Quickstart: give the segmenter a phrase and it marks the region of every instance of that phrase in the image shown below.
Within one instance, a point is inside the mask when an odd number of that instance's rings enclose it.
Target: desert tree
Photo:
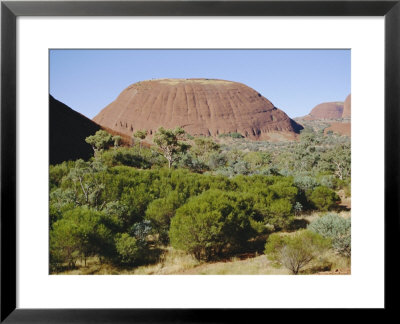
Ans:
[[[147,131],[145,130],[138,130],[132,134],[133,138],[136,138],[139,142],[139,155],[141,152],[142,142],[147,136]]]
[[[208,190],[200,195],[193,197],[186,203],[177,210],[175,215],[171,220],[169,235],[171,244],[174,248],[186,251],[194,256],[197,260],[208,260],[228,254],[238,247],[244,246],[252,234],[250,219],[252,212],[252,201],[251,197],[231,192],[230,193],[220,190]]]
[[[92,147],[94,151],[94,155],[96,156],[98,152],[102,152],[104,150],[109,148],[114,142],[113,136],[107,132],[103,130],[99,130],[93,135],[86,137],[85,141],[92,146]]]
[[[112,137],[112,139],[114,142],[114,147],[117,148],[118,148],[121,142],[121,136],[117,135],[116,135]]]
[[[185,132],[180,126],[174,129],[165,129],[162,127],[160,127],[154,136],[153,140],[160,150],[163,156],[167,159],[168,163],[168,167],[171,168],[173,162],[174,162],[179,158],[179,154],[187,151],[190,147],[190,145],[184,142],[184,138]]]
[[[191,150],[197,158],[201,160],[202,162],[206,162],[208,159],[210,154],[211,154],[215,152],[220,152],[220,145],[214,142],[211,138],[207,137],[198,137],[194,139],[194,141],[195,145],[191,148]]]
[[[333,190],[323,186],[319,186],[312,190],[311,193],[308,198],[309,200],[318,210],[327,211],[335,208],[340,200],[340,197]]]
[[[345,179],[350,177],[351,173],[351,149],[349,143],[345,143],[343,144],[339,144],[334,147],[330,150],[323,154],[321,158],[321,166],[327,170],[331,171],[341,180]]]
[[[99,208],[101,194],[104,189],[104,185],[100,178],[97,175],[101,172],[105,171],[106,167],[100,162],[96,160],[92,162],[86,162],[80,159],[75,162],[75,166],[71,169],[67,177],[68,179],[72,180],[75,199],[75,205],[87,205],[95,208]]]
[[[332,246],[334,250],[338,253],[347,257],[351,257],[351,220],[342,217],[337,214],[333,213],[327,213],[322,217],[317,219],[311,223],[308,227],[309,230],[319,234],[326,238],[330,238],[332,241]]]
[[[329,248],[331,244],[331,240],[324,238],[319,234],[306,230],[301,230],[292,235],[284,235],[277,233],[270,235],[265,246],[265,252],[270,260],[282,265],[296,275],[316,258]]]

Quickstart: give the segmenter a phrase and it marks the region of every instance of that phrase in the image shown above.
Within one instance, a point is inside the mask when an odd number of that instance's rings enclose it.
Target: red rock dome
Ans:
[[[117,99],[104,108],[93,120],[101,125],[130,136],[135,131],[139,129],[146,129],[151,136],[161,126],[167,128],[182,127],[191,135],[217,136],[223,134],[237,132],[250,139],[271,140],[279,138],[293,139],[303,127],[291,119],[281,110],[277,108],[268,100],[259,93],[246,85],[236,82],[213,79],[158,79],[138,82],[123,90]]]

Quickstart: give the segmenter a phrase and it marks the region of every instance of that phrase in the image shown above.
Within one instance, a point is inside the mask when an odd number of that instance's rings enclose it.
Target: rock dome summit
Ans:
[[[215,136],[232,133],[238,133],[247,138],[255,140],[269,140],[294,139],[303,127],[294,121],[284,112],[276,107],[267,99],[253,89],[241,83],[216,79],[159,79],[138,82],[129,86],[111,103],[92,119],[100,125],[130,136],[135,131],[141,129],[147,130],[150,136],[156,132],[159,127],[172,128],[179,126],[192,135]]]

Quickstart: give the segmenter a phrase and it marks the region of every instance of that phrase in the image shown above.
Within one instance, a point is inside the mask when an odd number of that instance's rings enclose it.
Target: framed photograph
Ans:
[[[232,322],[241,314],[263,313],[270,309],[329,308],[393,309],[394,300],[389,297],[398,281],[393,272],[394,239],[399,233],[399,138],[400,4],[396,1],[109,1],[55,1],[37,2],[3,1],[1,5],[1,44],[1,320],[7,323],[34,322]]]

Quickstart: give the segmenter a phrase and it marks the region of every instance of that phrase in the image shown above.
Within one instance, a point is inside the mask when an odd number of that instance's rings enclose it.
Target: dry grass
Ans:
[[[303,214],[299,216],[296,217],[296,219],[303,220],[307,221],[309,223],[321,217],[328,212],[313,212],[309,214]],[[347,210],[344,210],[340,211],[332,211],[335,213],[344,218],[350,218],[351,216],[351,211]]]
[[[94,258],[88,258],[86,267],[82,262],[78,261],[76,265],[77,267],[78,268],[71,270],[67,270],[62,272],[56,273],[54,274],[61,275],[94,275],[92,274],[101,275],[108,275],[121,274],[119,270],[109,264],[100,264],[100,263],[97,257],[92,257]]]
[[[268,259],[266,255],[261,255],[255,257],[242,260],[235,258],[228,261],[224,262],[207,263],[185,271],[183,271],[177,274],[190,275],[285,275],[289,274],[289,271],[283,268],[278,268],[274,266],[272,262]]]
[[[159,263],[152,265],[142,266],[135,268],[118,268],[109,264],[99,264],[97,258],[93,258],[89,259],[86,268],[82,264],[78,264],[79,268],[63,272],[58,274],[65,275],[91,275],[95,274],[100,275],[289,275],[291,272],[283,267],[278,267],[264,255],[247,258],[242,260],[236,257],[229,260],[209,263],[202,263],[196,260],[191,256],[181,251],[174,250],[173,248],[169,247]],[[334,272],[337,270],[341,271],[344,269],[350,273],[350,260],[329,251],[310,264],[301,274],[332,274],[324,271]]]
[[[229,260],[209,263],[201,263],[189,255],[183,252],[168,248],[162,261],[154,265],[141,266],[136,268],[118,268],[109,264],[99,264],[97,258],[89,259],[86,268],[82,264],[78,264],[79,268],[59,273],[61,275],[166,275],[289,275],[291,272],[283,267],[278,267],[264,255],[252,257],[242,260],[236,257]],[[330,251],[328,251],[310,264],[300,273],[305,275],[312,274],[333,274],[337,271],[350,273],[350,260],[340,256]]]
[[[231,258],[230,260],[208,263],[202,263],[196,260],[191,256],[183,252],[168,248],[161,262],[154,265],[148,265],[135,268],[120,268],[107,264],[99,264],[97,258],[89,259],[85,268],[83,264],[76,264],[79,268],[59,273],[59,275],[164,275],[289,275],[291,272],[283,267],[278,267],[264,255],[252,257],[242,260],[238,258]],[[350,270],[350,260],[329,251],[314,261],[306,268],[302,272],[302,274],[331,274],[326,271],[332,272],[346,270],[349,274]]]
[[[154,265],[141,266],[135,269],[133,274],[153,274],[157,275],[172,274],[176,274],[179,272],[185,271],[188,269],[194,268],[200,264],[194,257],[182,251],[175,250],[171,247],[167,247],[164,254],[160,257],[160,262]]]
[[[331,250],[330,250],[321,255],[317,259],[313,260],[311,264],[305,268],[302,272],[302,274],[326,274],[328,275],[333,274],[336,272],[344,272],[347,274],[351,274],[351,263],[350,259],[344,257],[339,255]]]
[[[135,268],[118,268],[109,264],[99,264],[98,259],[94,258],[89,259],[85,268],[83,264],[77,262],[78,269],[65,271],[57,274],[64,275],[90,275],[94,274],[101,275],[166,275],[205,275],[209,274],[214,275],[222,275],[226,274],[233,275],[264,275],[271,274],[275,275],[290,274],[285,268],[276,268],[271,261],[267,259],[266,255],[262,255],[241,260],[238,258],[232,258],[229,260],[210,263],[202,263],[198,261],[193,257],[181,251],[168,247],[158,264],[142,266]]]

